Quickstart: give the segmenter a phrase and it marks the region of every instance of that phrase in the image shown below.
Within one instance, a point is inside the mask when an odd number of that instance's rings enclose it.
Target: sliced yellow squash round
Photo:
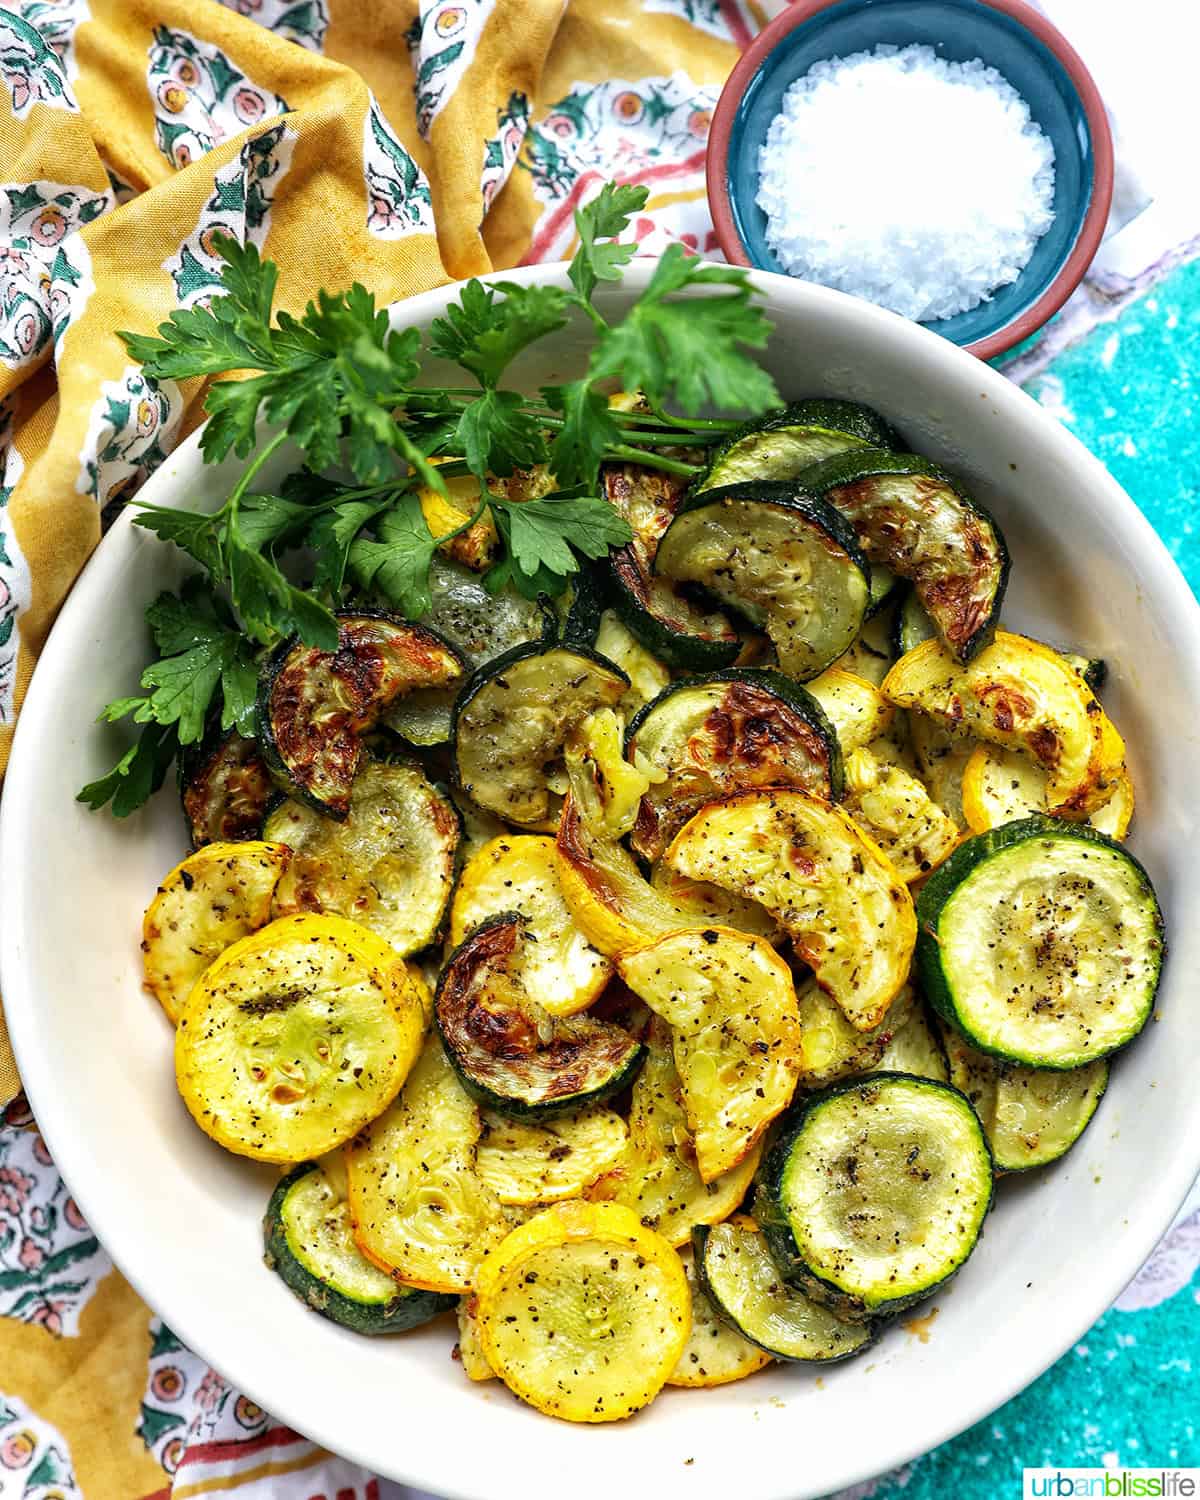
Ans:
[[[513,1219],[477,1173],[476,1146],[482,1128],[479,1110],[462,1089],[435,1033],[430,1035],[398,1098],[354,1140],[347,1151],[348,1199],[356,1240],[365,1257],[408,1285],[441,1292],[469,1292],[479,1260],[512,1227]]]
[[[963,810],[972,833],[983,833],[1006,822],[1047,811],[1047,774],[1044,768],[1023,751],[980,743],[973,752],[965,767],[962,782]],[[1133,783],[1126,770],[1115,777],[1109,798],[1090,814],[1087,821],[1100,831],[1119,840],[1126,836],[1134,809]]]
[[[941,722],[915,710],[905,715],[910,740],[920,776],[932,799],[961,829],[967,825],[962,802],[962,780],[966,766],[977,742],[972,736],[951,729]]]
[[[631,1209],[643,1223],[658,1231],[675,1247],[687,1242],[695,1226],[716,1223],[728,1217],[740,1204],[752,1184],[762,1153],[762,1141],[757,1142],[736,1166],[707,1184],[699,1173],[694,1142],[683,1105],[681,1081],[674,1062],[669,1027],[660,1019],[654,1018],[646,1035],[647,1059],[633,1086],[628,1124],[629,1144],[623,1157],[585,1193],[590,1200],[614,1201]]]
[[[670,671],[637,640],[613,610],[606,610],[602,613],[595,643],[596,650],[623,670],[631,682],[617,707],[628,720],[640,708],[659,694],[671,682]]]
[[[456,1312],[459,1333],[457,1354],[465,1374],[472,1382],[486,1382],[498,1377],[487,1360],[479,1340],[475,1298],[473,1294],[460,1298]]]
[[[783,935],[778,923],[758,904],[740,897],[713,884],[694,880],[658,861],[651,867],[650,885],[694,925],[715,925],[728,927],[772,941],[781,940]]]
[[[686,1275],[678,1257],[664,1238],[643,1226],[632,1212],[616,1204],[589,1204],[574,1200],[552,1206],[512,1232],[486,1257],[479,1270],[476,1298],[479,1339],[488,1363],[515,1394],[544,1413],[577,1422],[598,1423],[624,1418],[653,1400],[675,1368],[690,1332],[691,1306]]]
[[[904,880],[909,883],[922,879],[948,856],[961,840],[957,823],[932,800],[924,784],[900,766],[880,761],[869,748],[857,748],[846,757],[844,807],[884,852]]]
[[[1124,764],[1124,744],[1085,681],[1059,653],[1030,638],[998,630],[993,641],[963,666],[936,639],[923,642],[899,660],[885,678],[882,691],[896,705],[915,710],[1005,748],[1024,749],[1047,770],[1047,811],[1060,816],[1083,818],[1106,800]]]
[[[692,1301],[692,1322],[688,1340],[674,1370],[667,1380],[667,1385],[694,1388],[705,1388],[727,1384],[745,1378],[772,1362],[772,1356],[746,1339],[718,1316],[700,1284],[696,1271],[692,1246],[678,1250],[687,1278]]]
[[[156,997],[172,1022],[176,1022],[193,985],[210,963],[232,944],[263,927],[270,919],[273,892],[291,857],[291,850],[282,844],[252,841],[208,844],[187,857],[166,876],[144,916],[142,950],[145,987]]]
[[[483,1115],[483,1131],[477,1150],[477,1175],[505,1205],[525,1206],[550,1203],[577,1196],[614,1165],[625,1152],[629,1136],[623,1119],[612,1111],[597,1107],[536,1124],[513,1120],[488,1110]]]
[[[738,1165],[792,1099],[800,1066],[801,1038],[795,991],[789,967],[766,941],[726,928],[674,933],[619,960],[618,969],[626,984],[671,1027],[673,1054],[700,1175],[707,1184]]]
[[[289,1164],[319,1157],[345,1142],[387,1107],[404,1081],[420,1049],[425,1022],[420,1000],[390,948],[366,929],[336,917],[301,915],[277,920],[229,948],[206,969],[189,996],[177,1026],[175,1055],[177,1087],[199,1127],[228,1150],[264,1161]]]
[[[798,1084],[804,1090],[817,1090],[856,1074],[870,1071],[878,1066],[894,1036],[907,1020],[915,1003],[912,988],[905,983],[876,1027],[863,1031],[853,1027],[835,1001],[811,978],[797,986],[797,1003],[802,1040]]]
[[[505,835],[492,840],[472,858],[461,876],[451,909],[451,943],[455,946],[484,921],[505,912],[516,912],[525,919],[525,940],[522,950],[521,975],[527,997],[553,1015],[568,1015],[587,1007],[607,984],[613,967],[587,940],[573,921],[560,885],[553,838],[534,835]]]
[[[867,1031],[878,1024],[908,976],[917,933],[914,909],[908,887],[889,860],[845,812],[797,790],[776,789],[742,794],[700,810],[679,833],[665,855],[666,864],[693,878],[709,881],[763,904],[790,934],[798,952],[855,1027]]]
[[[888,730],[895,711],[878,686],[853,672],[837,666],[828,669],[805,685],[808,692],[817,699],[834,729],[844,754],[869,743]]]

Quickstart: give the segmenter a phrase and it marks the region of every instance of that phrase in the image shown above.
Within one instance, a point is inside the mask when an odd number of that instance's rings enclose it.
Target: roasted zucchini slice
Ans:
[[[535,835],[505,835],[491,841],[474,856],[461,875],[451,911],[450,943],[456,947],[487,920],[505,912],[518,914],[525,922],[520,978],[528,1000],[551,1015],[569,1015],[590,1005],[612,976],[612,965],[590,944],[572,920],[559,879],[553,838]]]
[[[898,604],[894,620],[892,642],[895,656],[900,658],[925,641],[937,637],[937,630],[915,591],[910,586],[904,592]]]
[[[846,651],[861,629],[869,601],[869,567],[849,526],[830,505],[791,484],[754,483],[729,486],[696,494],[683,505],[660,542],[654,561],[655,573],[677,583],[696,585],[770,636],[785,674],[803,682],[816,676]]]
[[[878,688],[896,658],[892,643],[892,628],[895,611],[890,607],[891,595],[869,615],[857,638],[830,671],[840,669],[853,673]],[[885,570],[872,568],[873,593],[876,576],[882,573],[886,576]]]
[[[634,993],[670,1026],[674,1058],[700,1175],[707,1184],[742,1162],[770,1124],[792,1101],[800,1064],[801,1038],[795,993],[789,967],[764,940],[724,928],[674,933],[617,961],[619,974]]]
[[[483,1132],[477,1150],[477,1170],[481,1179],[505,1205],[526,1206],[549,1203],[578,1196],[623,1157],[629,1136],[622,1117],[605,1108],[594,1108],[536,1123],[515,1121],[489,1110],[483,1116]]]
[[[1047,770],[1047,798],[1050,813],[1082,819],[1108,799],[1124,766],[1124,744],[1085,682],[1056,651],[1026,637],[999,630],[991,643],[963,667],[936,639],[923,643],[898,661],[885,680],[882,691],[894,704],[928,714],[949,728],[958,729],[1007,748],[1026,749]]]
[[[711,1306],[732,1330],[770,1356],[784,1361],[826,1363],[846,1358],[866,1348],[874,1339],[871,1326],[839,1318],[833,1311],[782,1280],[761,1230],[754,1221],[737,1218],[712,1227],[699,1227],[693,1231],[693,1244],[698,1276]]]
[[[788,1280],[841,1315],[861,1319],[897,1312],[928,1295],[962,1267],[975,1245],[992,1196],[993,1164],[979,1119],[964,1095],[947,1085],[898,1073],[880,1073],[839,1084],[806,1099],[774,1146],[764,1167],[754,1209],[776,1262]]]
[[[544,1413],[572,1421],[594,1423],[622,1419],[653,1400],[675,1368],[690,1332],[691,1306],[686,1276],[678,1257],[662,1237],[643,1226],[632,1212],[619,1206],[571,1201],[554,1205],[517,1228],[489,1254],[479,1269],[476,1303],[479,1338],[487,1361],[514,1394]]]
[[[860,447],[832,456],[804,473],[804,486],[832,503],[850,523],[868,560],[909,581],[948,649],[959,661],[968,661],[986,644],[998,618],[1011,564],[1003,535],[990,513],[970,497],[946,471],[923,457]]]
[[[907,978],[916,937],[915,910],[906,885],[889,861],[845,813],[799,791],[771,790],[744,794],[704,808],[684,827],[666,852],[666,864],[692,878],[709,881],[762,904],[790,934],[798,952],[853,1025],[865,1032],[878,1024]]]
[[[981,744],[973,751],[964,768],[962,778],[962,803],[967,824],[973,833],[982,833],[1008,822],[1047,811],[1047,774],[1043,767],[1022,751]],[[1118,840],[1125,838],[1134,810],[1134,789],[1127,770],[1116,776],[1111,796],[1089,815],[1089,825]]]
[[[843,756],[858,748],[868,745],[890,729],[894,715],[894,710],[879,688],[868,680],[838,665],[826,670],[806,685],[806,691],[817,701],[836,734]]]
[[[458,812],[446,794],[431,784],[419,767],[409,763],[366,760],[355,778],[346,819],[340,823],[315,812],[302,802],[287,800],[268,817],[264,833],[292,849],[293,857],[273,894],[276,916],[314,910],[335,913],[372,929],[403,957],[420,951],[433,942],[441,929],[454,884],[461,829]]]
[[[366,1259],[354,1241],[347,1203],[346,1169],[339,1152],[320,1162],[306,1162],[285,1175],[273,1191],[264,1220],[265,1261],[302,1302],[326,1318],[365,1335],[404,1332],[456,1306],[456,1298],[403,1286]]]
[[[642,798],[631,838],[633,849],[646,860],[657,860],[684,823],[705,803],[735,792],[771,786],[796,786],[826,800],[836,800],[842,792],[841,755],[837,737],[819,704],[801,687],[776,672],[730,669],[703,677],[690,677],[674,683],[636,715],[626,732],[625,756],[645,771],[651,783]]]
[[[1005,1060],[1050,1069],[1078,1068],[1125,1046],[1142,1029],[1152,1012],[1164,951],[1162,914],[1148,874],[1126,849],[1093,829],[1035,815],[967,840],[929,880],[919,897],[917,958],[925,993],[938,1014],[981,1051]]]
[[[545,1119],[603,1101],[630,1083],[643,1059],[643,1047],[621,1028],[584,1016],[551,1017],[535,1012],[522,981],[525,923],[513,912],[493,918],[479,927],[454,951],[440,977],[435,1002],[435,1017],[449,1059],[469,1094],[485,1105],[515,1119]]]
[[[646,703],[657,697],[668,685],[672,677],[667,666],[645,648],[612,609],[602,612],[595,643],[596,650],[621,669],[629,679],[630,686],[616,707],[629,721]]]
[[[564,643],[588,646],[596,645],[605,599],[605,586],[601,565],[587,562],[569,579],[566,590],[553,605],[559,627],[558,634]]]
[[[871,751],[863,747],[852,752],[845,760],[846,789],[844,806],[853,818],[885,853],[903,879],[910,884],[921,879],[945,859],[959,842],[960,832],[956,822],[933,801],[924,785],[900,766],[880,761]]]
[[[500,656],[473,675],[456,702],[453,727],[453,751],[458,784],[478,805],[510,822],[529,827],[557,817],[560,804],[547,779],[549,769],[561,758],[564,743],[573,728],[595,709],[618,703],[630,684],[621,670],[586,647],[530,644]]]
[[[177,1024],[175,1055],[177,1086],[199,1128],[227,1150],[263,1161],[293,1163],[321,1157],[346,1141],[388,1106],[410,1070],[420,1048],[426,1024],[420,1000],[393,951],[371,931],[336,916],[299,915],[280,919],[229,947],[205,971],[192,990]]]
[[[1058,1072],[1001,1062],[975,1050],[949,1027],[944,1034],[950,1081],[968,1097],[982,1122],[998,1172],[1016,1172],[1048,1164],[1065,1154],[1088,1126],[1107,1087],[1110,1063],[1104,1058],[1072,1071]]]
[[[771,1356],[762,1348],[750,1342],[716,1312],[700,1281],[691,1245],[680,1247],[678,1253],[686,1274],[691,1298],[692,1317],[690,1334],[676,1367],[667,1381],[667,1385],[691,1388],[707,1388],[727,1384],[747,1377],[772,1362]]]
[[[831,455],[872,445],[890,449],[898,440],[889,425],[872,409],[847,401],[810,397],[747,422],[714,453],[708,469],[697,488],[702,489],[749,481],[794,481],[802,472]]]
[[[259,839],[265,813],[278,794],[256,740],[231,731],[214,739],[208,738],[198,747],[186,747],[180,761],[180,790],[182,803],[194,849],[213,842],[233,842]]]
[[[326,816],[341,820],[349,813],[352,787],[364,753],[363,736],[399,696],[408,692],[455,683],[463,676],[464,664],[456,651],[432,631],[390,616],[359,611],[338,614],[339,644],[337,652],[325,652],[294,640],[285,641],[271,657],[260,678],[257,711],[263,757],[272,772],[296,798]]]
[[[144,916],[142,945],[144,986],[159,1001],[171,1022],[177,1021],[192,987],[210,963],[234,943],[265,926],[270,919],[273,894],[291,859],[291,851],[282,843],[255,842],[209,843],[186,858],[165,877]]]
[[[700,607],[652,569],[659,542],[686,496],[687,482],[653,469],[632,465],[608,465],[601,471],[605,497],[632,528],[633,539],[623,547],[609,553],[609,585],[613,608],[626,626],[649,652],[670,666],[685,670],[704,671],[730,665],[739,653],[740,640],[736,629],[724,615]]]
[[[588,1190],[589,1200],[612,1200],[631,1209],[642,1223],[660,1232],[674,1247],[686,1244],[695,1225],[716,1223],[728,1217],[742,1201],[750,1187],[762,1155],[762,1142],[755,1144],[745,1158],[724,1175],[706,1184],[698,1169],[695,1146],[683,1105],[681,1081],[675,1066],[669,1027],[660,1019],[654,1017],[646,1032],[646,1062],[633,1085],[628,1125],[629,1143],[624,1157]]]
[[[476,1172],[476,1147],[482,1128],[479,1110],[462,1088],[435,1034],[431,1034],[396,1101],[353,1140],[347,1152],[348,1199],[356,1242],[368,1260],[405,1284],[436,1292],[455,1293],[471,1290],[478,1263],[490,1247],[499,1242],[517,1220]]]

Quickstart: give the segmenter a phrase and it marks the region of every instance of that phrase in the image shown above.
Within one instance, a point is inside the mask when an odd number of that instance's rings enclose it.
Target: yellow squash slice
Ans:
[[[812,978],[797,986],[796,992],[802,1040],[798,1083],[803,1090],[817,1090],[859,1073],[871,1071],[879,1065],[893,1038],[906,1022],[915,1005],[914,993],[908,984],[904,985],[879,1023],[871,1030],[861,1031],[852,1026],[834,1000]]]
[[[617,1204],[570,1202],[554,1205],[519,1227],[490,1252],[480,1267],[476,1297],[479,1339],[486,1360],[516,1395],[546,1414],[577,1422],[596,1423],[624,1418],[653,1400],[675,1368],[690,1333],[691,1305],[686,1275],[677,1255],[662,1237],[642,1225],[633,1213]]]
[[[971,735],[948,728],[945,724],[916,711],[904,715],[917,770],[933,801],[962,829],[967,825],[962,799],[962,782],[966,766],[977,742]]]
[[[630,679],[630,684],[617,707],[628,721],[636,711],[659,694],[671,681],[670,670],[640,643],[611,609],[602,613],[595,643],[596,650],[623,670]]]
[[[646,1035],[647,1059],[633,1087],[629,1118],[629,1145],[623,1158],[586,1193],[591,1200],[611,1200],[630,1208],[643,1222],[663,1235],[675,1247],[687,1242],[695,1225],[719,1223],[737,1208],[751,1186],[762,1152],[762,1142],[755,1143],[747,1155],[727,1173],[707,1184],[700,1174],[694,1143],[683,1104],[681,1080],[675,1066],[669,1028],[658,1018],[653,1020]]]
[[[667,1385],[693,1388],[706,1388],[727,1384],[744,1378],[772,1363],[772,1356],[749,1341],[716,1314],[697,1277],[692,1248],[686,1245],[678,1252],[685,1269],[692,1300],[692,1318],[690,1335],[674,1371],[668,1378]]]
[[[845,758],[845,792],[843,806],[891,860],[899,874],[908,884],[921,879],[951,854],[961,838],[957,823],[932,800],[924,784],[901,767],[880,761],[869,749],[859,748]]]
[[[522,947],[521,976],[527,997],[552,1015],[569,1015],[590,1005],[612,975],[612,965],[591,945],[573,921],[560,884],[553,838],[535,835],[505,835],[490,842],[473,857],[460,878],[451,911],[451,944],[455,947],[482,922],[505,912],[516,912],[525,919],[525,940]]]
[[[479,1340],[475,1298],[473,1294],[460,1298],[456,1312],[459,1333],[457,1355],[465,1374],[472,1382],[485,1382],[497,1378],[484,1353]]]
[[[597,1107],[537,1124],[515,1121],[487,1110],[483,1117],[483,1132],[477,1148],[477,1170],[480,1178],[504,1204],[520,1206],[547,1204],[579,1195],[624,1156],[629,1136],[623,1118],[609,1110]]]
[[[350,1139],[389,1104],[407,1076],[420,1049],[425,1023],[421,1002],[392,950],[370,931],[337,917],[301,915],[277,920],[229,948],[207,968],[191,992],[177,1025],[175,1055],[177,1086],[199,1127],[227,1150],[263,1161],[292,1164],[321,1156]]]
[[[367,1258],[408,1285],[440,1292],[469,1292],[481,1257],[510,1229],[513,1219],[477,1173],[476,1148],[482,1128],[479,1110],[462,1089],[435,1034],[430,1036],[402,1091],[390,1108],[353,1141],[347,1153],[350,1211],[358,1245]]]
[[[792,1102],[800,1061],[801,1037],[795,993],[790,969],[766,941],[728,928],[674,933],[619,960],[619,973],[632,990],[671,1027],[673,1053],[700,1174],[706,1183],[715,1180],[742,1161],[770,1124]]]
[[[711,883],[695,881],[659,862],[651,866],[650,885],[682,914],[686,914],[689,925],[715,925],[728,927],[772,941],[782,940],[783,934],[777,922],[758,904],[735,895]]]
[[[915,913],[908,887],[888,859],[845,812],[794,789],[750,792],[702,809],[680,832],[666,852],[665,862],[687,876],[715,883],[762,904],[790,934],[798,952],[855,1027],[865,1031],[877,1026],[908,976],[916,937]]]
[[[831,667],[805,685],[807,690],[820,704],[835,731],[844,754],[869,743],[887,731],[893,719],[893,707],[877,686],[859,675],[840,667]]]
[[[273,892],[292,855],[284,845],[254,841],[208,844],[186,858],[166,876],[144,916],[142,948],[145,987],[156,997],[172,1022],[176,1022],[193,985],[210,963],[232,944],[258,930],[270,920]]]
[[[983,833],[1006,822],[1047,811],[1047,775],[1044,768],[1022,751],[981,744],[972,753],[963,773],[962,796],[965,817],[972,833]],[[1119,840],[1125,838],[1134,810],[1134,789],[1127,770],[1117,774],[1110,797],[1089,815],[1088,822],[1099,831]]]
[[[1004,748],[1027,750],[1047,771],[1047,810],[1056,815],[1082,819],[1108,799],[1124,764],[1124,745],[1086,682],[1058,652],[1026,637],[998,630],[993,641],[963,666],[936,640],[925,641],[896,662],[883,683],[883,693],[896,705],[918,711]]]

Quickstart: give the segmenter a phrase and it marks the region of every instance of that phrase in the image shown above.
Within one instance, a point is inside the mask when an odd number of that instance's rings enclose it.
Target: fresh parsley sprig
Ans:
[[[219,236],[220,288],[206,306],[176,310],[154,335],[122,333],[129,352],[155,380],[209,379],[202,447],[206,461],[247,460],[224,503],[211,514],[160,507],[135,499],[135,522],[187,552],[208,576],[152,603],[146,616],[161,657],[142,674],[141,693],[111,703],[100,717],[141,724],[141,737],[109,773],[81,791],[80,799],[123,815],[145,802],[180,749],[197,743],[211,723],[253,734],[257,655],[292,634],[325,651],[337,646],[336,608],[365,592],[415,620],[430,610],[429,567],[436,549],[490,518],[500,551],[484,582],[495,591],[510,586],[528,597],[561,593],[578,568],[630,539],[629,526],[599,494],[599,470],[605,461],[641,462],[688,478],[700,472],[687,449],[720,440],[737,422],[699,415],[707,405],[758,412],[778,399],[773,384],[748,352],[765,344],[769,325],[741,268],[704,265],[675,244],[662,256],[646,289],[622,318],[607,315],[605,291],[620,280],[637,247],[618,238],[647,200],[645,188],[610,184],[574,215],[578,241],[564,287],[471,280],[432,327],[426,347],[417,329],[398,327],[363,286],[321,293],[298,315],[273,308],[279,271],[252,246]],[[532,346],[582,316],[593,338],[587,369],[576,379],[528,393],[519,360]],[[421,490],[445,493],[451,474],[471,474],[477,488],[473,510],[440,536],[431,532]],[[540,466],[554,475],[555,491],[524,502],[492,491],[490,481]],[[459,367],[469,383],[452,387],[422,381],[428,355]],[[269,466],[290,445],[298,472],[278,486],[261,487]],[[606,393],[616,383],[643,395],[639,410],[620,411]]]

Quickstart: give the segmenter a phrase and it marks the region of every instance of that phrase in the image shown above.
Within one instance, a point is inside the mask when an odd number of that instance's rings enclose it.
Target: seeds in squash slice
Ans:
[[[210,963],[235,942],[264,926],[270,919],[273,892],[290,859],[291,850],[276,842],[209,843],[182,861],[167,875],[144,916],[142,950],[145,987],[158,999],[171,1021],[176,1022],[192,987]]]
[[[765,940],[716,927],[696,932],[677,932],[618,961],[622,978],[671,1028],[673,1053],[700,1174],[709,1183],[737,1165],[792,1099],[800,1062],[801,1040],[795,992],[788,967]]]
[[[206,969],[187,1000],[176,1031],[176,1074],[179,1091],[198,1125],[225,1149],[264,1161],[290,1163],[320,1157],[348,1140],[390,1103],[416,1059],[425,1025],[421,1005],[393,951],[370,931],[337,917],[301,915],[278,920],[231,946]]]
[[[488,1255],[479,1270],[476,1298],[479,1338],[487,1361],[514,1393],[544,1413],[572,1421],[595,1423],[621,1419],[647,1404],[658,1393],[675,1368],[690,1332],[691,1314],[687,1279],[678,1256],[662,1237],[643,1226],[632,1212],[614,1204],[587,1204],[575,1200],[550,1207],[515,1230]]]

